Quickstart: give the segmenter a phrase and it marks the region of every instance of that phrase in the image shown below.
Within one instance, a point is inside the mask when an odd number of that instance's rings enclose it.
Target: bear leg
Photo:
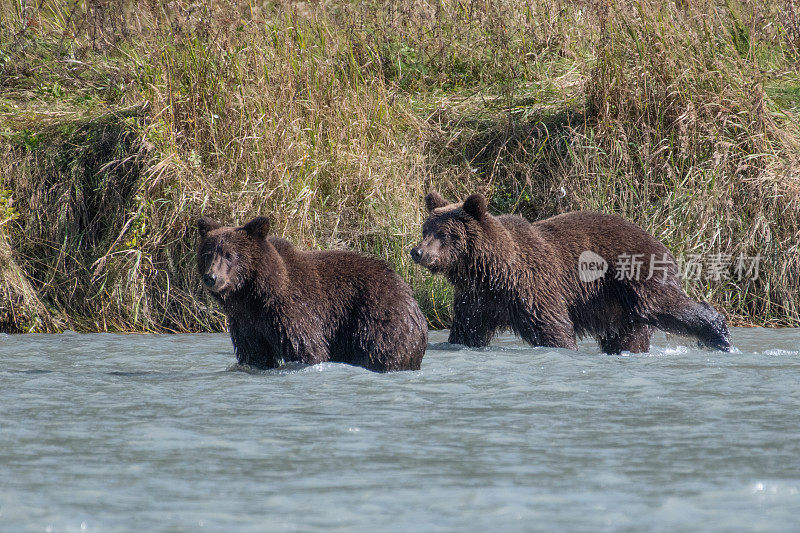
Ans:
[[[649,351],[652,331],[648,324],[634,323],[613,334],[607,335],[599,338],[598,341],[604,353],[611,354],[619,354],[624,351],[635,353],[645,353]]]
[[[566,317],[566,312],[548,315],[546,321],[539,313],[526,309],[519,309],[516,313],[512,313],[512,328],[524,341],[533,346],[537,346],[578,350],[573,322]]]
[[[487,347],[494,336],[497,328],[488,324],[478,316],[476,317],[463,317],[459,320],[455,315],[448,339],[449,344],[460,344],[469,347]]]
[[[470,347],[487,347],[498,329],[508,325],[502,308],[478,294],[466,291],[462,292],[457,289],[454,295],[454,306],[453,319],[448,340],[450,344],[460,344]]]
[[[236,357],[239,364],[260,368],[273,368],[281,363],[279,359],[272,349],[270,345],[263,342],[263,338],[258,330],[247,323],[243,324],[235,320],[229,320],[229,330]]]
[[[539,327],[531,326],[521,328],[518,332],[524,341],[533,346],[549,347],[556,348],[562,348],[574,350],[578,350],[574,329],[572,325],[556,324],[551,325],[549,324]]]

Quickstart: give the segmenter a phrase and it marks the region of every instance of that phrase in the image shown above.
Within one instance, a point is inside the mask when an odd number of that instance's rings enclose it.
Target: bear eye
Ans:
[[[226,261],[231,261],[232,259],[232,255],[231,253],[226,251],[227,252],[224,252],[223,256]]]

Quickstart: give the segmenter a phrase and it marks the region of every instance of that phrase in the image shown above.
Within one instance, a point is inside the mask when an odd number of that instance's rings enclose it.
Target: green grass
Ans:
[[[578,208],[620,213],[659,237],[678,255],[723,253],[764,256],[760,279],[685,282],[689,294],[711,301],[736,323],[798,325],[800,225],[798,27],[791,13],[770,2],[573,2],[459,1],[265,5],[175,2],[143,4],[120,0],[96,5],[50,0],[22,15],[19,2],[0,5],[0,207],[0,277],[0,329],[17,331],[96,330],[155,331],[204,331],[224,328],[224,318],[201,290],[194,267],[195,218],[204,213],[228,223],[240,223],[259,213],[272,216],[275,230],[303,248],[354,248],[386,259],[408,280],[433,327],[449,325],[450,287],[411,263],[407,251],[420,236],[423,194],[435,188],[455,200],[477,190],[489,194],[494,212],[519,212],[533,220]]]

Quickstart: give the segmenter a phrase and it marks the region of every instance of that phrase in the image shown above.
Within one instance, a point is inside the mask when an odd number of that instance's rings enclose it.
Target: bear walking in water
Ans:
[[[230,333],[238,362],[261,368],[274,368],[286,362],[298,362],[312,365],[326,361],[343,362],[376,371],[418,370],[427,345],[427,324],[410,288],[385,262],[346,251],[300,251],[284,239],[268,236],[269,219],[258,216],[242,227],[226,227],[204,216],[197,221],[199,232],[198,269],[205,286],[220,304],[228,317]]]
[[[445,275],[454,286],[454,310],[449,342],[475,347],[487,346],[499,329],[510,328],[531,345],[577,349],[576,336],[594,335],[605,353],[644,352],[649,350],[652,328],[695,337],[704,345],[724,351],[730,351],[730,337],[725,319],[707,303],[700,303],[688,297],[681,287],[676,262],[664,245],[639,227],[617,216],[585,211],[568,213],[532,223],[517,215],[493,216],[487,212],[487,199],[481,194],[470,195],[463,203],[451,204],[433,191],[424,198],[430,216],[423,225],[423,241],[411,251],[413,260],[432,272]],[[609,268],[621,264],[622,269]]]

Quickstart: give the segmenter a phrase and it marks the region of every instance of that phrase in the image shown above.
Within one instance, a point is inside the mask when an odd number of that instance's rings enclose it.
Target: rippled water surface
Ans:
[[[601,356],[594,342],[583,342],[579,352],[527,347],[511,336],[502,336],[487,350],[458,350],[443,343],[448,332],[434,332],[420,372],[378,374],[336,363],[251,374],[236,368],[227,335],[46,335],[0,336],[0,531],[309,530],[333,528],[364,531],[609,530],[797,530],[800,523],[800,330],[736,329],[732,336],[739,353],[724,354],[692,348],[656,335],[651,355]]]

